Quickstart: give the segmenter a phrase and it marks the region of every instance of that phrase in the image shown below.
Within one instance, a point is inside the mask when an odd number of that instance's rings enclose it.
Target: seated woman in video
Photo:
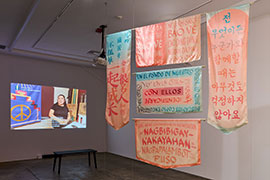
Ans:
[[[52,118],[52,127],[54,128],[61,127],[62,124],[67,125],[69,122],[71,118],[70,113],[67,107],[66,102],[65,96],[63,94],[59,94],[57,99],[57,103],[54,104],[51,108],[49,112],[49,117]]]

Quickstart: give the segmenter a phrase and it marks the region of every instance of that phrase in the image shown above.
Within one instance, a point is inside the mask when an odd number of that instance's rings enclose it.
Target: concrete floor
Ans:
[[[166,180],[206,180],[203,178],[188,174],[177,171],[171,169],[167,170],[163,169],[138,161],[130,159],[116,155],[108,153],[97,153],[97,169],[94,168],[93,158],[91,154],[92,162],[92,167],[88,167],[88,162],[87,155],[80,155],[63,157],[62,160],[61,174],[59,176],[57,173],[57,167],[55,173],[52,170],[53,159],[49,158],[48,159],[36,160],[18,161],[14,162],[0,163],[0,180],[56,180],[60,179],[67,180],[90,180],[88,179],[97,180]],[[57,163],[58,166],[58,160]]]

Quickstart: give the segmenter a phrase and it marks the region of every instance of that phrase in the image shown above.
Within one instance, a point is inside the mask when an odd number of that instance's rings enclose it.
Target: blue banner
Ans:
[[[11,107],[10,111],[11,123],[11,128],[33,123],[38,122],[41,120],[41,86],[37,85],[26,84],[18,83],[11,83]]]
[[[107,35],[106,42],[107,42],[106,45],[107,50],[106,54],[109,65],[111,65],[114,61],[123,60],[129,59],[130,55],[131,43],[131,30],[127,30],[125,31],[120,32],[113,34]]]

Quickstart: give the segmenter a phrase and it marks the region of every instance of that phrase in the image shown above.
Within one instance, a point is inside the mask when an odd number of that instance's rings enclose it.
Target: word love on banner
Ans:
[[[196,67],[171,69],[152,71],[142,72],[136,73],[136,79],[137,113],[150,113],[154,114],[159,113],[172,113],[193,112],[197,112],[202,110],[201,101],[201,76],[202,74],[201,69],[201,65]]]
[[[153,165],[158,166],[162,168],[171,168],[189,166],[200,165],[200,120],[157,119],[135,119],[135,125],[136,147],[136,155],[137,159]]]
[[[201,15],[189,16],[191,17],[182,18],[157,24],[146,26],[140,28],[136,28],[136,61],[137,67],[157,66],[162,65],[170,64],[183,63],[199,60],[201,56]]]
[[[249,11],[249,5],[245,5],[236,7],[207,14],[207,23],[209,68],[209,96],[208,123],[214,126],[224,132],[228,133],[242,126],[248,122],[247,117],[247,96],[246,92],[247,72],[247,53],[248,33]]]
[[[106,115],[106,120],[111,126],[117,130],[126,125],[129,121],[130,82],[130,67],[131,45],[131,30],[127,30],[129,31],[125,31],[113,34],[107,35],[106,42],[106,46],[107,50],[106,54],[108,63],[107,64],[107,94]]]

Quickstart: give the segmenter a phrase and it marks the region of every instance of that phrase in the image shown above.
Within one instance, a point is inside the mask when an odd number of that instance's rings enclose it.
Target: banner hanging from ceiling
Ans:
[[[171,64],[184,63],[199,60],[201,56],[201,15],[197,15],[193,16],[187,17],[156,24],[150,25],[138,28],[136,28],[136,61],[137,67],[157,66]]]
[[[128,31],[123,31],[118,33],[107,35],[106,40],[106,45],[107,51],[106,49],[107,67],[107,95],[106,112],[105,114],[107,122],[114,128],[118,130],[129,122],[129,114],[130,92],[130,68],[131,46],[131,30],[126,30]]]
[[[190,120],[172,119],[135,119],[135,125],[136,147],[136,157],[140,160],[153,165],[158,166],[162,168],[172,168],[189,166],[200,165],[200,133],[201,125],[199,119]]]
[[[202,110],[201,95],[201,86],[202,66],[198,66],[196,67],[170,69],[142,72],[136,72],[136,89],[137,113],[141,114],[144,113],[158,114],[161,113],[175,113],[194,112],[198,112]]]
[[[242,126],[248,122],[247,115],[247,90],[246,86],[247,82],[247,57],[248,35],[249,13],[249,4],[222,10],[216,12],[208,13],[207,18],[208,51],[209,81],[209,96],[208,123],[214,126],[224,132],[228,133]]]

